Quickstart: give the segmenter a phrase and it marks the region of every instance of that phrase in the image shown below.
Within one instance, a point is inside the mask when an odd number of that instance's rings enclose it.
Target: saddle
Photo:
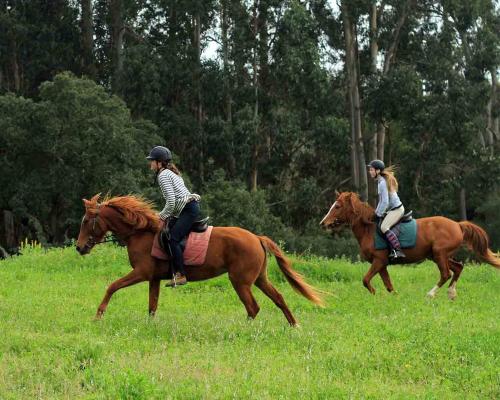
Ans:
[[[411,222],[413,220],[413,216],[412,215],[413,211],[411,210],[410,210],[401,217],[396,223],[392,225],[389,229],[393,230],[396,235],[399,236],[399,232],[401,230],[397,228],[399,224]],[[383,237],[385,236],[380,229],[381,220],[377,225],[377,232]],[[396,226],[396,229],[392,229],[395,228]]]
[[[397,223],[393,224],[390,228],[399,239],[401,244],[402,249],[415,247],[416,241],[417,225],[415,220],[412,215],[412,210],[403,215]],[[378,250],[385,249],[390,247],[385,235],[381,232],[380,227],[380,223],[378,223],[376,229],[374,237],[375,243],[375,248]]]
[[[170,238],[170,230],[177,220],[176,216],[169,219],[169,222],[167,228],[161,231],[158,236],[158,240],[160,245],[167,254],[171,257],[172,253],[169,242]],[[186,244],[187,238],[190,232],[194,232],[199,233],[205,232],[209,227],[208,222],[211,217],[207,217],[202,219],[195,221],[192,225],[188,233],[182,240],[180,244],[183,251],[184,251]]]

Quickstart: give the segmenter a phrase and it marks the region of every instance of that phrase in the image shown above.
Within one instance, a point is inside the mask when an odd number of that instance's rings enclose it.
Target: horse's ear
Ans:
[[[337,199],[340,195],[340,192],[337,190],[335,190],[335,195]]]
[[[101,195],[101,193],[98,193],[92,197],[90,201],[92,203],[96,204],[98,201]]]

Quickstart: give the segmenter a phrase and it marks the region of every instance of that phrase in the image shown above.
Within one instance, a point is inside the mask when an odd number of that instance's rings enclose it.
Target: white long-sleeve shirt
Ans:
[[[200,196],[197,194],[192,194],[186,187],[182,178],[178,175],[168,169],[163,169],[158,175],[158,182],[164,198],[165,198],[166,203],[163,209],[159,214],[160,218],[164,220],[171,216],[178,217],[187,203],[192,200],[200,201]]]

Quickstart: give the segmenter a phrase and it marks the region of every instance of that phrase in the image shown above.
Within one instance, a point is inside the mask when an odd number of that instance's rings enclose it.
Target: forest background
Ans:
[[[374,157],[398,166],[401,199],[416,217],[442,215],[458,220],[471,219],[489,232],[494,250],[500,249],[500,83],[500,4],[490,0],[297,1],[257,0],[80,0],[1,0],[0,5],[0,254],[13,253],[23,238],[33,239],[47,246],[65,245],[77,236],[83,211],[81,199],[99,192],[115,194],[138,193],[155,201],[159,209],[164,205],[144,157],[154,145],[168,145],[190,188],[202,196],[202,208],[215,225],[239,225],[281,241],[287,250],[329,256],[357,257],[356,245],[348,232],[333,240],[319,229],[319,222],[335,198],[335,190],[352,190],[374,205],[376,192],[366,173],[365,164]]]

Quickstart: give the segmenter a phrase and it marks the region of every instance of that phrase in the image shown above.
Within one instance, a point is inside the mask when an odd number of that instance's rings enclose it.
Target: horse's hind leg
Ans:
[[[434,256],[434,260],[438,266],[440,273],[440,279],[437,284],[427,293],[427,297],[434,298],[439,288],[445,284],[449,280],[451,276],[448,263],[448,255],[444,253],[439,253]]]
[[[452,271],[453,271],[453,275],[448,289],[448,296],[450,300],[454,300],[457,296],[456,287],[457,282],[464,267],[463,263],[462,263],[451,258],[447,261],[449,261],[449,266]]]
[[[285,316],[291,326],[297,326],[297,322],[288,307],[282,295],[276,290],[268,279],[264,271],[259,277],[254,284],[265,294],[281,309]]]
[[[95,319],[100,319],[104,313],[111,298],[114,293],[118,290],[125,287],[141,282],[145,280],[143,276],[139,275],[135,269],[125,276],[117,280],[110,284],[102,301],[98,308]]]
[[[393,292],[394,290],[387,268],[387,267],[388,266],[384,267],[379,271],[379,273],[384,284],[388,292]]]
[[[251,291],[251,286],[245,283],[241,283],[235,280],[230,279],[232,284],[240,299],[244,305],[246,309],[249,319],[254,319],[259,312],[260,308],[255,299]]]

